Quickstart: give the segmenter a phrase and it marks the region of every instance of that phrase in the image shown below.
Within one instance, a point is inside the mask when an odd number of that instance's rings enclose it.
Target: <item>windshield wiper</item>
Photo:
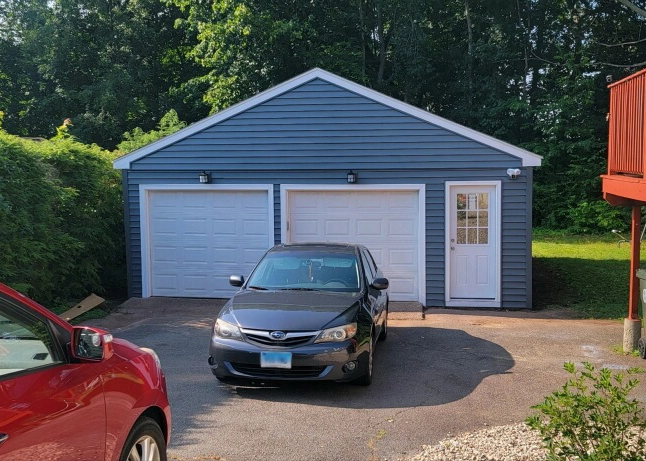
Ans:
[[[247,288],[251,289],[256,290],[268,290],[268,288],[260,286],[250,286]]]
[[[296,287],[294,288],[281,288],[281,290],[298,291],[317,291],[319,290],[312,288]]]

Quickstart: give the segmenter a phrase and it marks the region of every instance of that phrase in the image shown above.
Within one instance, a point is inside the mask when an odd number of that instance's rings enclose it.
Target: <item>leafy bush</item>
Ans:
[[[125,258],[120,175],[111,166],[113,155],[95,146],[87,146],[68,138],[37,142],[12,136],[0,131],[0,280],[45,304],[51,305],[81,298],[94,291],[104,295],[109,291],[122,293],[125,286]]]
[[[120,172],[113,169],[112,161],[117,155],[102,149],[95,145],[90,146],[68,139],[62,139],[46,143],[41,151],[43,158],[51,167],[57,179],[66,192],[57,209],[57,214],[63,219],[62,230],[83,244],[75,256],[74,273],[67,279],[72,297],[83,297],[91,291],[118,297],[125,294],[125,239],[123,223],[123,208]]]
[[[164,115],[157,126],[158,130],[152,130],[148,132],[144,132],[141,128],[137,127],[131,131],[124,133],[122,142],[117,146],[119,150],[127,153],[133,151],[186,127],[186,123],[179,120],[179,116],[175,110],[172,109]]]
[[[531,415],[526,422],[532,428],[539,431],[549,452],[548,461],[643,461],[646,448],[644,411],[637,400],[628,398],[629,392],[636,387],[639,381],[633,378],[626,378],[642,371],[636,368],[629,369],[626,374],[620,373],[613,374],[609,369],[603,368],[598,371],[589,363],[583,363],[583,370],[578,371],[573,363],[566,363],[563,368],[572,375],[561,390],[554,392],[541,403],[533,407],[538,413]]]
[[[26,141],[4,134],[0,138],[0,279],[20,290],[29,294],[41,294],[55,292],[58,281],[52,274],[70,271],[72,263],[67,259],[68,255],[74,254],[82,243],[62,231],[63,219],[56,213],[60,203],[70,194],[54,180],[50,166],[35,154],[35,148]]]
[[[629,207],[613,207],[604,200],[600,199],[598,200],[582,201],[568,211],[569,232],[577,234],[604,233],[610,232],[613,228],[621,230],[629,229],[631,219]]]

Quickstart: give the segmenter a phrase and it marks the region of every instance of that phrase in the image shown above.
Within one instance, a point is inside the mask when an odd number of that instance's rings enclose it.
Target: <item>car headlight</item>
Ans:
[[[234,325],[224,321],[218,318],[215,323],[213,330],[214,335],[220,338],[226,339],[243,340],[243,338],[239,328]]]
[[[357,329],[357,325],[355,322],[350,324],[344,325],[324,330],[320,333],[314,342],[316,343],[323,342],[340,342],[352,338],[356,335]]]

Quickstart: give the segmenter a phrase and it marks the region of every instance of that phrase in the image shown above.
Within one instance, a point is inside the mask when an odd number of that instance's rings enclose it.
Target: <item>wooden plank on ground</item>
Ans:
[[[92,294],[87,297],[78,303],[70,309],[59,315],[67,321],[68,321],[84,313],[105,302],[105,299],[102,298],[92,293]]]

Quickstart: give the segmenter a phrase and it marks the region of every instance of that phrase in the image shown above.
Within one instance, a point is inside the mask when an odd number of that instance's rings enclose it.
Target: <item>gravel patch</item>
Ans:
[[[543,448],[539,433],[531,429],[524,423],[516,424],[489,428],[475,432],[465,433],[455,437],[445,439],[433,446],[423,446],[423,451],[406,461],[545,461],[548,452]]]

